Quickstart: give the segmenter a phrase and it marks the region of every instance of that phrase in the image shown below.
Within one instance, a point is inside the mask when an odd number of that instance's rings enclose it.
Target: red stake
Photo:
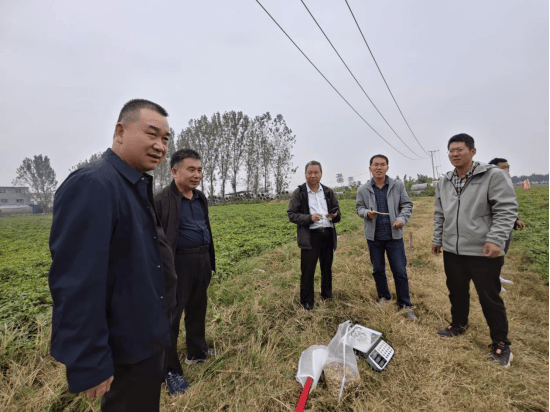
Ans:
[[[301,395],[298,404],[295,409],[295,412],[303,412],[306,404],[309,391],[313,381],[312,377],[308,377],[305,384]]]

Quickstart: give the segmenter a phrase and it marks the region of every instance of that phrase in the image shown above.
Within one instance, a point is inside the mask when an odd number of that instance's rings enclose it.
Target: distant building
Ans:
[[[0,187],[0,206],[17,205],[29,205],[32,203],[31,194],[28,187]]]
[[[33,199],[28,187],[0,187],[0,216],[9,216],[39,213],[43,211],[33,203]]]

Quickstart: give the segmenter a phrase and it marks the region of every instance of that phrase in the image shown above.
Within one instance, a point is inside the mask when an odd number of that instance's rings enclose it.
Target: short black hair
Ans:
[[[389,165],[389,161],[387,157],[386,156],[381,154],[378,154],[371,157],[369,166],[372,166],[373,160],[378,157],[378,158],[382,158],[386,160],[386,164]]]
[[[170,167],[173,168],[185,159],[187,158],[191,158],[195,159],[200,160],[202,161],[200,156],[199,153],[192,149],[188,148],[184,148],[177,151],[171,156],[170,163]]]
[[[315,160],[312,160],[307,163],[305,167],[305,172],[307,172],[307,168],[310,166],[314,165],[319,166],[319,168],[322,174],[322,168],[321,163]]]
[[[473,138],[469,135],[464,133],[460,133],[460,134],[455,135],[449,139],[448,146],[448,150],[449,148],[451,143],[460,142],[464,142],[468,148],[470,150],[475,148],[475,143]]]
[[[507,163],[508,161],[506,159],[502,158],[494,158],[488,163],[492,165],[497,165],[497,167],[499,163]]]
[[[164,108],[157,104],[153,102],[143,99],[134,99],[127,102],[122,108],[118,118],[117,122],[125,122],[130,123],[136,121],[138,118],[139,113],[141,109],[147,109],[152,110],[156,112],[165,117],[168,117],[168,113]]]

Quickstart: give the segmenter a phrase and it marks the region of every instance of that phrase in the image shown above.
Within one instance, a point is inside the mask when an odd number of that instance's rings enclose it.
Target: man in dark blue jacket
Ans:
[[[132,100],[123,107],[116,125],[112,149],[108,149],[101,158],[70,174],[55,194],[50,243],[52,259],[49,281],[53,304],[51,354],[55,359],[65,364],[70,392],[87,392],[89,397],[102,397],[102,410],[159,411],[160,385],[164,376],[164,353],[170,342],[168,313],[175,305],[175,288],[176,280],[171,251],[153,206],[152,177],[143,172],[154,170],[166,155],[169,130],[166,111],[158,105],[146,100]]]

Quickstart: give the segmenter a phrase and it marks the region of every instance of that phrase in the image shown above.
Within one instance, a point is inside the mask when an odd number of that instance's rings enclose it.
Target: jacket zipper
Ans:
[[[459,254],[458,250],[459,238],[459,227],[458,223],[460,204],[460,196],[459,194],[458,201],[457,213],[456,222],[457,238],[456,245],[456,249],[457,255]]]

